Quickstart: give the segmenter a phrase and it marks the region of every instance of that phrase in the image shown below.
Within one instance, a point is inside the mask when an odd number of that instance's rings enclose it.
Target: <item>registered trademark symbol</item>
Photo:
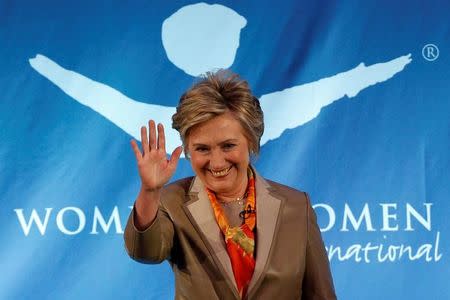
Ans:
[[[428,44],[423,47],[422,52],[423,58],[428,61],[432,61],[436,60],[439,56],[439,49],[436,45],[432,44]]]

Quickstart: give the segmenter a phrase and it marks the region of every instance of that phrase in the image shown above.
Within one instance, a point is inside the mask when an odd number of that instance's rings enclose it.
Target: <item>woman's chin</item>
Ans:
[[[221,193],[226,192],[230,190],[232,185],[232,179],[231,181],[232,175],[233,174],[228,173],[227,175],[218,177],[214,176],[211,174],[205,177],[206,181],[204,183],[209,189],[217,193],[217,192]]]
[[[207,187],[211,190],[217,193],[217,192],[221,193],[229,191],[230,189],[231,184],[225,180],[221,179],[222,180],[213,179],[215,180],[208,180],[208,182],[206,184]]]

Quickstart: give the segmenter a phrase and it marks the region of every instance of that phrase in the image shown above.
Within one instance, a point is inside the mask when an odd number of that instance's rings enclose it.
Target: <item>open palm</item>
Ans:
[[[139,148],[135,140],[130,141],[136,157],[138,169],[142,185],[142,189],[149,191],[155,191],[160,189],[168,182],[175,172],[182,150],[181,146],[174,149],[169,160],[167,159],[165,145],[165,139],[164,128],[162,124],[155,125],[154,119],[148,122],[149,132],[147,136],[147,129],[145,126],[141,127],[141,134],[142,152]],[[157,130],[159,134],[155,134]]]

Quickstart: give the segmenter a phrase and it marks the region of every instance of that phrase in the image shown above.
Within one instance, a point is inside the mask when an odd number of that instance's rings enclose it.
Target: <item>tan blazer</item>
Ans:
[[[230,261],[225,246],[224,239],[215,219],[214,214],[203,184],[198,177],[180,180],[165,187],[162,194],[161,206],[156,219],[146,231],[138,231],[134,225],[134,210],[130,216],[124,234],[126,248],[131,258],[144,263],[159,263],[167,259],[171,264],[175,277],[175,299],[239,299]],[[263,178],[255,172],[257,221],[256,228],[256,264],[253,276],[248,289],[247,299],[277,299],[281,300],[296,299],[336,299],[328,260],[319,229],[316,222],[316,217],[306,194]]]

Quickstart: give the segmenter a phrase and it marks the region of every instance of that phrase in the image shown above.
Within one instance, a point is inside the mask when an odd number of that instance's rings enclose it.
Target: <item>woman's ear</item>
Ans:
[[[251,165],[252,164],[256,163],[256,162],[258,158],[258,154],[256,154],[254,150],[250,150],[249,153],[249,157]]]
[[[185,144],[183,147],[183,148],[185,156],[187,160],[190,160],[191,157],[188,149]]]

